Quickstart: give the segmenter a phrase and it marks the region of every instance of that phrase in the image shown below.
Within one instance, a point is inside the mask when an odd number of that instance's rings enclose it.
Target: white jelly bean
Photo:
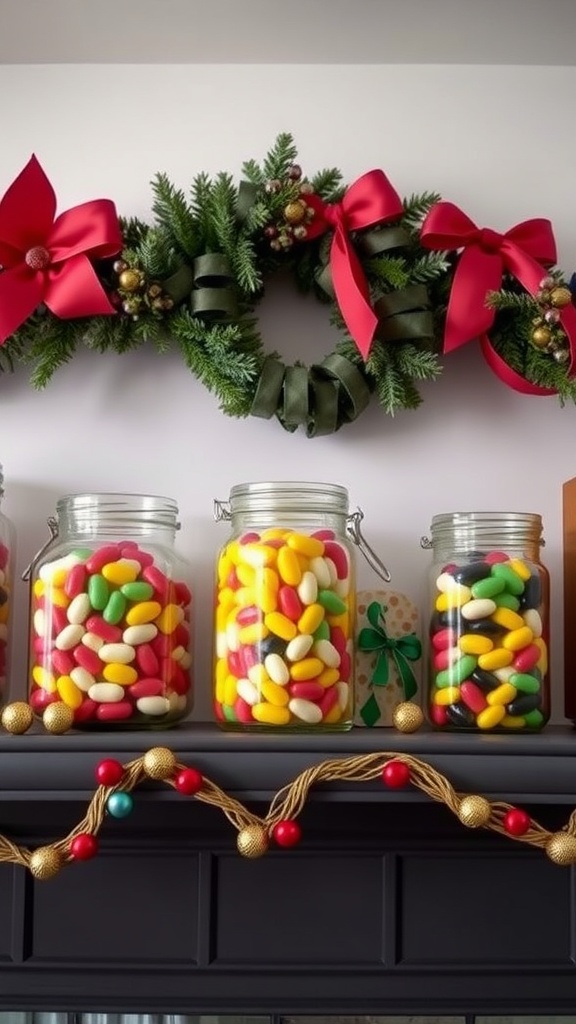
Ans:
[[[43,609],[40,608],[35,611],[33,618],[33,624],[35,633],[39,636],[44,636],[46,631],[46,617]]]
[[[153,623],[146,623],[127,627],[122,633],[122,641],[127,645],[136,646],[143,643],[147,643],[154,639],[158,633],[158,627]]]
[[[542,619],[537,609],[531,608],[523,612],[522,615],[525,625],[529,627],[532,631],[534,639],[542,636],[543,628]]]
[[[89,698],[99,703],[115,703],[125,699],[125,692],[123,687],[118,684],[105,682],[99,682],[91,686],[88,692]]]
[[[98,654],[101,660],[107,663],[129,664],[135,659],[135,649],[131,645],[124,643],[112,643],[105,644],[99,649]]]
[[[219,630],[216,635],[215,644],[216,655],[218,659],[226,658],[228,651],[227,633]]]
[[[327,639],[320,639],[313,645],[313,654],[319,658],[327,667],[336,668],[340,667],[341,658],[339,653],[335,646]]]
[[[239,633],[240,631],[238,626],[234,621],[226,627],[226,638],[228,650],[232,652],[237,652],[240,648],[240,640]]]
[[[349,684],[343,681],[340,681],[336,684],[338,693],[338,702],[341,709],[343,712],[348,707],[349,697]]]
[[[499,680],[503,682],[507,682],[512,675],[516,674],[518,670],[511,665],[496,669],[491,670],[493,675],[495,675]]]
[[[305,657],[313,646],[314,640],[313,636],[309,634],[300,634],[289,642],[285,650],[285,656],[292,662],[298,661]]]
[[[319,589],[326,589],[330,587],[330,573],[324,557],[318,556],[310,560],[310,568],[316,578]]]
[[[92,610],[90,599],[87,593],[81,593],[72,599],[67,610],[67,618],[70,623],[76,624],[80,624],[84,622]]]
[[[350,588],[351,582],[350,576],[346,576],[345,578],[339,579],[336,582],[333,588],[336,594],[343,599],[347,598],[350,592]]]
[[[97,653],[105,643],[104,639],[96,634],[86,630],[81,639],[82,644]]]
[[[90,689],[96,682],[95,677],[83,667],[79,666],[72,668],[70,676],[78,688],[84,692],[88,693]]]
[[[317,599],[318,589],[318,582],[313,572],[308,570],[303,573],[301,581],[297,588],[297,592],[302,604],[307,605],[315,603]]]
[[[191,667],[192,663],[192,656],[189,651],[185,651],[184,655],[180,659],[179,663],[182,669],[187,670]]]
[[[464,618],[470,621],[489,617],[496,609],[496,604],[492,599],[485,598],[471,600],[462,605],[461,609],[461,613]]]
[[[50,583],[57,572],[62,569],[69,569],[83,560],[79,556],[71,553],[63,557],[47,563],[40,567],[38,575],[45,583]]]
[[[292,698],[289,702],[288,707],[291,713],[296,717],[307,724],[318,724],[322,719],[322,711],[318,704],[302,698]]]
[[[286,685],[290,679],[290,674],[289,670],[281,656],[275,652],[267,655],[264,661],[264,666],[271,680],[276,683],[282,686]]]
[[[68,650],[74,648],[81,640],[85,632],[84,626],[80,624],[69,624],[63,628],[55,639],[55,646],[60,650]]]
[[[325,561],[330,577],[330,587],[333,588],[337,581],[338,577],[336,566],[332,559],[326,556],[325,557]]]
[[[152,716],[164,715],[170,710],[170,702],[166,697],[159,696],[140,697],[136,702],[136,707],[141,713]]]
[[[260,701],[260,692],[257,686],[248,679],[246,678],[242,678],[237,681],[236,688],[237,694],[248,704],[252,706]]]

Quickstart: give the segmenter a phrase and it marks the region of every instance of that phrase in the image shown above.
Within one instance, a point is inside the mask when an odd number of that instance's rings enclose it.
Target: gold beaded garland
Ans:
[[[34,716],[30,705],[22,701],[18,701],[9,704],[3,709],[1,717],[1,724],[9,733],[17,735],[25,733],[32,725]]]
[[[44,710],[42,717],[42,721],[45,728],[48,732],[55,734],[60,734],[64,733],[71,728],[74,718],[73,710],[64,702],[59,701],[48,705]]]
[[[174,754],[170,749],[163,747],[155,747],[147,751],[143,759],[143,767],[146,774],[150,777],[156,779],[167,779],[173,774],[177,764],[177,760]]]
[[[460,802],[458,810],[458,816],[461,823],[470,828],[476,828],[481,827],[487,824],[490,818],[491,812],[491,806],[489,801],[485,798],[479,795],[472,794],[464,797]]]
[[[424,721],[424,716],[421,708],[416,704],[410,701],[405,701],[400,703],[394,708],[393,717],[393,723],[396,729],[403,733],[412,733],[418,730],[422,725]]]
[[[63,858],[59,851],[53,846],[38,847],[31,855],[29,864],[29,868],[32,875],[39,880],[47,880],[52,878],[58,874],[63,864]]]
[[[269,844],[268,836],[265,828],[257,824],[252,824],[243,828],[239,833],[237,839],[237,849],[242,856],[253,859],[261,857],[267,852]]]

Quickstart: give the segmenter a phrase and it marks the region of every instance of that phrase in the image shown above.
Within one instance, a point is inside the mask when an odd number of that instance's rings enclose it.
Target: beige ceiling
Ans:
[[[576,61],[576,0],[0,0],[0,63],[409,63],[442,63],[574,65]],[[565,98],[572,112],[576,97]]]

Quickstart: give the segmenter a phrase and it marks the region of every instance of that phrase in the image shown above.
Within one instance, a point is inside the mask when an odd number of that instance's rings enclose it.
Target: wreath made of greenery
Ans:
[[[248,159],[237,184],[229,173],[196,174],[188,195],[160,172],[152,183],[154,224],[118,216],[111,200],[95,200],[56,216],[55,192],[34,156],[0,200],[0,370],[12,370],[19,362],[31,366],[31,385],[41,390],[82,345],[100,352],[122,353],[149,344],[160,353],[177,346],[189,371],[217,397],[221,410],[229,416],[276,418],[288,432],[302,427],[310,437],[332,433],[360,416],[374,395],[387,415],[420,405],[419,382],[438,377],[444,356],[462,344],[478,339],[487,363],[506,385],[527,394],[558,395],[561,402],[576,398],[576,312],[573,287],[555,267],[556,251],[549,221],[528,220],[504,234],[476,226],[460,209],[431,191],[401,199],[382,171],[372,170],[347,187],[338,168],[329,168],[308,177],[301,169],[292,135],[281,133],[261,164]],[[289,271],[297,288],[324,303],[337,339],[332,352],[312,366],[288,362],[264,345],[257,319],[258,307],[272,274]]]

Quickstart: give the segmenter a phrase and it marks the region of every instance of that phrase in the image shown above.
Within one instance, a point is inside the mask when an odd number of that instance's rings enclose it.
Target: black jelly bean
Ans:
[[[523,694],[517,697],[507,705],[507,713],[513,716],[521,716],[541,707],[541,694],[537,693],[535,694]]]
[[[463,632],[491,636],[496,636],[507,631],[499,624],[490,619],[474,619],[472,620],[466,620]]]
[[[438,613],[438,622],[439,628],[451,627],[455,629],[460,633],[467,632],[467,623],[461,614],[460,609],[454,607]]]
[[[501,681],[492,673],[483,669],[476,667],[471,674],[470,678],[483,692],[487,693],[501,685]]]
[[[490,575],[490,567],[486,562],[480,561],[475,561],[458,567],[452,571],[451,575],[457,582],[467,586],[471,586],[476,582]]]
[[[283,655],[287,646],[287,642],[274,634],[270,634],[269,636],[259,642],[257,647],[258,656],[261,663],[268,655],[273,653]]]
[[[0,585],[0,606],[4,605],[8,599],[8,594],[6,590],[2,587]]]
[[[446,707],[446,713],[448,721],[453,725],[468,728],[475,725],[475,716],[471,710],[461,703],[454,703]]]
[[[524,610],[532,608],[539,608],[542,601],[542,589],[540,577],[534,573],[526,582],[524,591],[520,598],[520,609]]]

